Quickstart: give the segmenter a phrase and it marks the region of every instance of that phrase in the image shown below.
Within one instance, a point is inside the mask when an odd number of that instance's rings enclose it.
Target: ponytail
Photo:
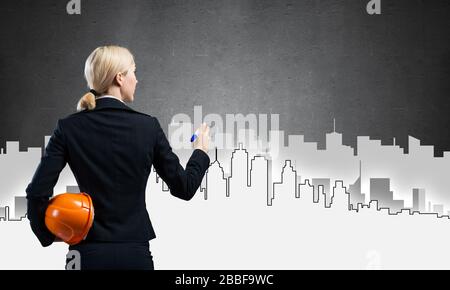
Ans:
[[[90,110],[94,109],[96,105],[95,96],[93,92],[90,91],[87,93],[82,97],[80,99],[77,105],[77,111],[81,111],[86,109]]]

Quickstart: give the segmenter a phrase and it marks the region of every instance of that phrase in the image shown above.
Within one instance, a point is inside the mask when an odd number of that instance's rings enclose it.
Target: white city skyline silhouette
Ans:
[[[409,153],[405,153],[399,145],[382,145],[380,140],[372,140],[367,136],[358,136],[356,149],[342,144],[342,134],[336,132],[335,123],[330,133],[326,133],[326,147],[319,150],[316,142],[306,142],[303,135],[288,135],[288,144],[284,144],[284,131],[279,129],[279,114],[270,114],[270,130],[267,114],[257,114],[225,114],[225,123],[219,114],[202,115],[202,106],[194,106],[194,123],[187,114],[175,114],[168,126],[168,138],[182,165],[186,163],[192,151],[190,137],[195,127],[204,122],[213,124],[210,156],[211,164],[199,190],[207,201],[208,197],[207,192],[222,192],[228,197],[238,197],[238,193],[246,187],[256,186],[254,180],[260,183],[265,183],[265,205],[276,204],[277,195],[289,195],[293,198],[307,197],[306,193],[312,190],[311,201],[329,208],[335,195],[334,189],[339,182],[349,195],[349,209],[358,211],[376,200],[378,208],[390,208],[390,214],[400,213],[402,209],[424,213],[437,213],[439,217],[448,217],[450,198],[447,193],[450,183],[445,173],[450,171],[450,153],[445,151],[443,157],[434,157],[434,146],[423,146],[418,139],[408,136]],[[3,190],[0,196],[0,220],[23,220],[26,211],[25,188],[30,181],[42,155],[42,147],[29,147],[27,151],[19,151],[19,141],[6,141],[6,154],[1,147],[0,156],[0,183]],[[67,186],[78,186],[70,169],[67,165],[61,173],[54,190],[55,194],[67,192]],[[158,178],[153,169],[148,181],[157,183]],[[50,136],[45,136],[44,149]],[[280,193],[282,187],[285,192]]]
[[[342,135],[333,128],[326,135],[326,148],[319,150],[316,142],[306,142],[303,135],[288,135],[288,143],[284,144],[284,132],[274,124],[267,132],[268,140],[257,140],[256,128],[248,125],[232,141],[233,146],[215,149],[213,142],[209,153],[211,164],[197,193],[191,201],[185,202],[169,195],[167,187],[152,169],[147,186],[146,203],[157,237],[149,242],[158,269],[271,269],[414,268],[449,268],[450,254],[447,250],[448,214],[448,200],[446,196],[449,181],[445,174],[449,169],[450,161],[448,151],[441,157],[434,157],[433,147],[420,145],[419,140],[409,136],[409,154],[396,145],[382,145],[380,141],[363,136],[357,138],[357,149],[342,144]],[[2,269],[64,269],[67,245],[58,242],[47,248],[42,248],[33,234],[24,215],[25,190],[42,156],[42,147],[31,147],[24,151],[19,151],[19,141],[7,141],[6,150],[0,149],[0,183],[2,188],[0,206],[4,212],[8,211],[13,222],[0,221]],[[168,138],[173,146],[182,147],[174,150],[183,166],[192,152],[189,140],[197,122],[181,124],[170,122],[168,130]],[[69,166],[65,166],[54,189],[54,194],[79,191]],[[212,141],[221,133],[216,127]],[[379,202],[372,201],[371,193],[377,195]],[[190,128],[182,134],[183,130],[173,134],[179,128]],[[398,211],[399,204],[408,209]],[[185,247],[176,246],[181,239]],[[44,147],[50,137],[44,136]],[[252,142],[263,146],[247,146]],[[187,144],[177,144],[175,138]],[[12,249],[20,249],[20,256]]]

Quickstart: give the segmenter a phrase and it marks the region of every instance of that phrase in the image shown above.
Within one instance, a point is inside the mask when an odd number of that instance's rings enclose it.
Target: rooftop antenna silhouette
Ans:
[[[335,125],[335,118],[333,118],[333,132],[335,133],[336,132]]]

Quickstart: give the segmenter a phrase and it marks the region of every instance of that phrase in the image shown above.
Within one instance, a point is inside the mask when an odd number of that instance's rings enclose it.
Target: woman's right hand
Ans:
[[[209,142],[210,138],[209,134],[210,130],[209,126],[205,123],[204,123],[196,130],[199,132],[198,136],[194,142],[194,149],[199,149],[207,153],[209,149]]]

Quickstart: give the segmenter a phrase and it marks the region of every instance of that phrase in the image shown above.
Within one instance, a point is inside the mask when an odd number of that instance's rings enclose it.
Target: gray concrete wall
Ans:
[[[175,113],[193,114],[193,105],[203,105],[203,113],[280,113],[280,127],[290,134],[304,134],[311,140],[323,142],[336,117],[336,129],[344,134],[344,142],[354,146],[356,135],[369,135],[389,143],[395,136],[399,144],[405,144],[408,134],[441,149],[450,150],[449,118],[450,42],[450,6],[448,0],[382,0],[382,15],[367,15],[365,0],[277,1],[246,0],[176,1],[117,1],[81,0],[81,15],[67,15],[65,1],[32,1],[0,0],[0,87],[1,91],[0,140],[3,148],[5,140],[20,140],[22,149],[29,146],[42,146],[44,135],[52,133],[57,119],[74,112],[77,101],[87,89],[83,76],[84,61],[95,47],[106,44],[116,44],[128,47],[135,55],[139,83],[132,107],[158,117],[164,128]]]

